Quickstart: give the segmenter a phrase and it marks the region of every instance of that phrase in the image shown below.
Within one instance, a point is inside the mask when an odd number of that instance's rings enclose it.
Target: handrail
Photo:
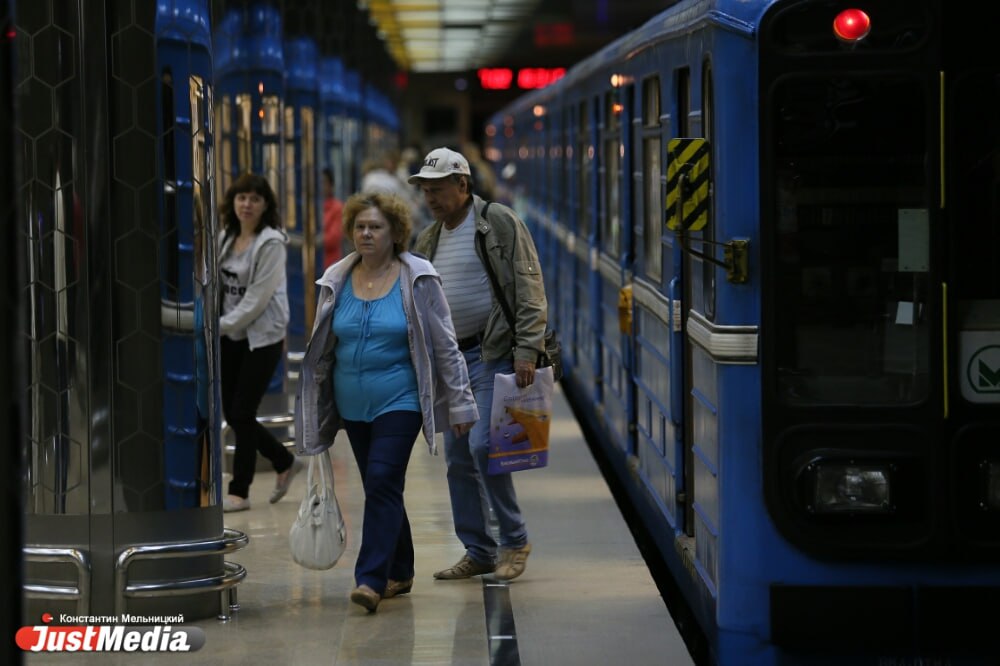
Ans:
[[[256,420],[265,426],[289,426],[294,425],[294,414],[277,414],[273,415],[258,416]],[[226,421],[222,421],[221,433],[222,441],[226,442],[226,434],[233,429]],[[235,451],[235,444],[230,444],[226,443],[224,446],[225,453],[232,455]],[[287,439],[283,443],[287,448],[289,444],[294,443],[294,439]]]
[[[127,582],[128,570],[132,563],[139,560],[195,557],[209,555],[224,555],[245,547],[250,540],[247,535],[235,529],[225,528],[221,537],[192,541],[137,545],[125,548],[117,557],[115,570],[115,614],[123,614],[126,597],[178,596],[199,592],[221,591],[219,620],[229,620],[229,611],[238,609],[235,586],[245,578],[246,570],[239,564],[224,561],[224,574],[220,575],[178,580],[131,584]]]
[[[26,562],[43,563],[50,563],[54,562],[74,564],[78,573],[77,587],[27,583],[22,586],[27,598],[48,599],[58,599],[69,598],[77,600],[77,613],[85,614],[89,605],[90,591],[90,562],[86,553],[80,549],[71,547],[61,548],[45,546],[23,546],[23,554]]]

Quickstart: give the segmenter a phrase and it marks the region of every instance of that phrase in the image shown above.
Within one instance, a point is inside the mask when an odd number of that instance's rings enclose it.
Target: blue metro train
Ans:
[[[156,4],[156,76],[159,82],[158,149],[163,185],[161,212],[161,304],[163,327],[164,400],[168,507],[197,506],[206,483],[191,475],[213,453],[205,432],[209,400],[215,400],[205,367],[215,352],[212,335],[206,334],[204,313],[218,307],[212,289],[204,289],[213,279],[216,208],[228,186],[238,175],[250,171],[266,175],[275,190],[289,239],[288,288],[291,315],[287,356],[292,362],[303,353],[315,306],[314,281],[322,272],[321,170],[328,167],[334,174],[338,194],[342,199],[360,180],[359,156],[398,147],[399,117],[387,98],[336,55],[323,55],[311,37],[284,35],[279,9],[268,2],[250,3],[213,18],[207,0],[172,0]],[[272,383],[271,393],[283,393],[287,368],[282,363]]]
[[[594,446],[647,531],[696,621],[709,659],[718,664],[995,663],[1000,612],[1000,236],[1000,62],[995,49],[996,6],[928,0],[683,0],[569,70],[562,80],[517,100],[492,118],[486,128],[487,152],[506,176],[504,195],[532,227],[546,271],[551,321],[562,337],[567,375],[561,384],[578,414],[596,435]]]

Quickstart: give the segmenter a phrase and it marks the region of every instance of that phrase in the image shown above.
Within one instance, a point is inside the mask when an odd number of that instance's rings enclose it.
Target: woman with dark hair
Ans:
[[[249,489],[254,477],[257,450],[270,460],[277,474],[276,484],[269,499],[272,504],[285,495],[293,477],[304,466],[256,418],[259,405],[283,353],[289,314],[286,273],[286,237],[281,228],[274,192],[265,177],[246,173],[237,179],[227,191],[220,212],[224,230],[219,254],[221,315],[220,324],[221,385],[223,414],[235,433],[236,443],[232,479],[222,507],[227,512],[250,509]]]
[[[344,208],[345,229],[357,249],[324,272],[312,336],[303,358],[296,409],[296,443],[299,453],[315,455],[330,447],[340,426],[346,430],[363,482],[365,497],[361,544],[355,569],[356,585],[349,599],[373,613],[382,600],[411,592],[414,573],[414,548],[403,500],[406,469],[417,434],[422,431],[432,453],[437,452],[433,434],[449,427],[460,437],[479,419],[464,360],[458,346],[440,279],[430,262],[406,251],[412,224],[409,204],[393,194],[373,192],[350,196]]]

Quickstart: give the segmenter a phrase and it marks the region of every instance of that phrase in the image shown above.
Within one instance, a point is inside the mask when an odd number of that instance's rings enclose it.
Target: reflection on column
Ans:
[[[28,291],[26,300],[27,312],[31,414],[30,429],[31,445],[29,479],[32,496],[26,507],[30,513],[57,514],[87,513],[89,492],[85,451],[82,442],[86,441],[86,429],[81,427],[80,415],[81,389],[87,384],[78,372],[86,367],[78,364],[77,319],[75,311],[80,272],[78,242],[83,229],[82,208],[73,185],[71,161],[63,158],[72,152],[66,136],[59,140],[43,137],[38,140],[34,153],[37,178],[26,202]],[[23,100],[29,114],[37,100]],[[60,97],[57,104],[65,106],[65,101]]]
[[[28,463],[24,548],[26,616],[69,611],[105,614],[120,606],[133,613],[181,612],[192,619],[220,613],[220,590],[227,594],[246,572],[223,557],[246,544],[246,536],[224,530],[218,502],[221,460],[218,412],[214,226],[211,138],[211,58],[207,0],[166,0],[160,3],[18,3],[17,33],[32,36],[18,44],[16,137],[20,187],[17,233],[27,259],[18,287],[20,351],[26,358],[26,378],[20,389],[28,419],[23,445]],[[128,571],[118,565],[130,552],[142,555]]]

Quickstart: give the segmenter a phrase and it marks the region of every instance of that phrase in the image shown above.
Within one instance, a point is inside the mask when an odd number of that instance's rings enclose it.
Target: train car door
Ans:
[[[664,101],[668,89],[657,70],[657,63],[651,59],[645,66],[654,71],[639,82],[635,112],[635,140],[625,154],[634,154],[636,181],[633,202],[634,217],[627,237],[632,244],[631,302],[622,303],[623,310],[632,320],[626,322],[630,335],[632,419],[630,423],[635,464],[649,492],[660,506],[667,521],[676,529],[681,529],[684,506],[678,502],[683,488],[683,438],[679,431],[682,421],[682,363],[679,315],[681,294],[677,293],[681,278],[671,251],[672,239],[664,225],[665,159],[670,116]]]
[[[693,411],[691,377],[694,360],[691,347],[682,334],[679,339],[684,341],[681,347],[682,360],[681,373],[682,427],[677,433],[682,437],[683,473],[683,483],[679,496],[684,515],[684,531],[689,536],[694,536],[694,507],[695,469],[693,463],[693,450],[694,434],[691,427]],[[682,242],[676,242],[673,247],[675,264],[681,268],[681,283],[680,287],[681,305],[680,331],[685,332],[690,309],[695,297],[696,290],[694,284],[696,272],[700,267],[700,262],[690,255],[685,256]],[[690,71],[687,67],[676,70],[674,80],[676,133],[677,137],[691,137],[690,120],[691,105],[690,100]],[[673,143],[668,152],[668,194],[684,187],[672,178],[670,167],[677,164],[677,144]],[[672,300],[678,294],[672,293]]]
[[[711,143],[705,129],[710,129],[711,99],[711,73],[706,63],[701,79],[701,106],[696,110],[693,101],[690,69],[684,68],[675,72],[677,133],[682,138],[672,141],[668,149],[668,225],[674,229],[677,240],[674,249],[675,260],[680,261],[682,280],[680,340],[683,359],[681,384],[684,487],[682,493],[684,504],[684,531],[689,536],[697,536],[701,531],[714,535],[718,527],[718,485],[719,465],[717,429],[717,366],[710,354],[692,341],[690,330],[692,318],[699,329],[708,327],[715,320],[717,260],[715,260],[715,234],[709,207],[709,152]]]
[[[615,83],[623,76],[612,77],[614,87],[603,96],[602,104],[603,126],[600,131],[600,148],[599,173],[601,193],[598,238],[599,310],[596,330],[600,343],[601,391],[596,398],[603,404],[608,424],[608,430],[616,446],[625,453],[632,450],[630,428],[631,423],[629,389],[631,383],[626,381],[629,365],[628,340],[619,317],[619,305],[623,287],[626,282],[626,254],[629,244],[624,238],[623,230],[630,225],[623,225],[630,189],[623,174],[631,171],[626,161],[631,155],[625,151],[627,131],[631,124],[625,101],[628,90]]]

